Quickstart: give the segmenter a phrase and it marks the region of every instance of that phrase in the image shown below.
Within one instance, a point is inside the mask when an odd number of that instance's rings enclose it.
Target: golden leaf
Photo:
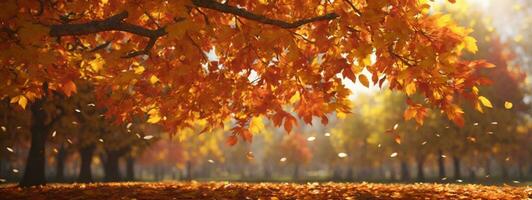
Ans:
[[[494,108],[493,107],[491,103],[490,100],[483,96],[479,96],[478,99],[482,104],[483,105],[486,107],[490,108]]]
[[[513,103],[509,102],[510,101],[505,101],[504,106],[505,108],[509,110],[510,109],[513,107]]]

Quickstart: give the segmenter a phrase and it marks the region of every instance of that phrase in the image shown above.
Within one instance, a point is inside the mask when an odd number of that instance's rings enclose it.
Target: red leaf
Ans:
[[[238,139],[235,135],[232,135],[228,137],[226,143],[231,146],[235,145],[236,143],[237,145]]]

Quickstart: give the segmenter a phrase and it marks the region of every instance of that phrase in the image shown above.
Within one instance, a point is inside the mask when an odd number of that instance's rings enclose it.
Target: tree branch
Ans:
[[[320,21],[327,21],[335,19],[339,17],[336,13],[330,13],[323,15],[310,18],[301,19],[293,22],[288,22],[280,20],[274,19],[269,18],[263,15],[253,13],[241,8],[220,3],[213,0],[192,0],[193,4],[198,7],[206,8],[218,11],[225,13],[229,13],[251,20],[266,24],[272,25],[283,28],[288,29],[298,28],[300,26],[310,23]]]
[[[103,20],[92,21],[90,22],[78,24],[62,24],[52,25],[50,28],[50,36],[54,37],[69,36],[84,35],[97,33],[107,31],[122,31],[149,38],[149,42],[143,50],[132,52],[123,57],[129,58],[134,57],[140,55],[144,55],[149,54],[149,52],[154,45],[157,39],[167,34],[164,28],[154,29],[155,30],[149,29],[136,25],[125,22],[124,19],[128,17],[128,13],[125,11],[118,14]]]
[[[122,57],[124,58],[130,58],[142,55],[149,55],[150,51],[154,46],[159,37],[161,37],[167,34],[165,27],[163,27],[156,29],[150,29],[123,21],[129,16],[127,10],[106,19],[93,21],[85,23],[73,24],[65,23],[61,24],[51,25],[49,35],[53,37],[86,35],[91,34],[108,31],[121,31],[149,38],[149,41],[143,50],[131,52]],[[293,22],[288,22],[269,18],[263,15],[253,13],[241,8],[220,3],[213,0],[192,0],[193,4],[198,7],[212,9],[220,12],[232,14],[251,20],[287,29],[292,29],[310,23],[321,21],[327,21],[335,19],[339,17],[336,13],[330,13],[323,15],[310,18],[301,19]],[[184,20],[184,18],[177,18],[176,22]]]

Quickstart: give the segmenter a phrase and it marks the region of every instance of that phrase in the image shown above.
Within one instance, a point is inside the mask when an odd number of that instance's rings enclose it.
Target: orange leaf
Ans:
[[[367,77],[365,75],[361,74],[358,76],[358,78],[361,84],[365,86],[367,88],[369,88],[369,81]]]
[[[295,125],[296,121],[296,119],[292,116],[288,114],[285,119],[284,124],[284,129],[288,132],[286,133],[290,133],[292,129],[293,125]]]
[[[71,93],[73,93],[77,92],[77,88],[74,82],[73,81],[69,81],[64,84],[63,83],[62,89],[65,95],[69,97],[73,94]]]

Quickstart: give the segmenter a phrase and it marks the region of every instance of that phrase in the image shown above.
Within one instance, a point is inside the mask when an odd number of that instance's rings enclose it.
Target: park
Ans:
[[[532,2],[523,0],[155,0],[2,0],[0,6],[0,198],[11,199],[470,199],[532,199],[532,72],[530,48],[532,44]]]

